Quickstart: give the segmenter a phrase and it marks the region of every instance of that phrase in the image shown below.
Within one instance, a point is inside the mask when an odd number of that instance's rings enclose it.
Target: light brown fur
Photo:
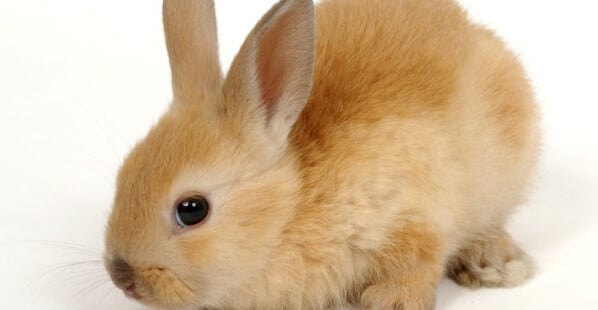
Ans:
[[[311,4],[308,0],[284,0],[268,13],[249,36],[223,81],[217,63],[213,5],[212,1],[165,0],[165,25],[172,67],[175,98],[171,108],[129,156],[120,171],[113,211],[107,229],[106,267],[114,274],[111,263],[117,256],[130,263],[141,302],[165,309],[196,309],[202,307],[233,309],[320,309],[361,302],[367,309],[432,309],[435,287],[445,270],[461,284],[472,286],[509,286],[518,284],[531,275],[533,268],[525,253],[515,246],[503,228],[516,206],[524,201],[536,161],[538,147],[537,112],[528,83],[518,61],[491,32],[469,22],[464,12],[452,0],[327,0],[317,6],[313,31]],[[172,223],[173,202],[191,192],[200,192],[210,200],[212,208],[205,223],[181,231]],[[203,32],[179,26],[191,17],[196,18]],[[171,15],[182,2],[188,14]]]

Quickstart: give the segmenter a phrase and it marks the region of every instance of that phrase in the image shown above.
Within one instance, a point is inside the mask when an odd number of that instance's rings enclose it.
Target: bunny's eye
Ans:
[[[207,217],[209,209],[209,203],[204,197],[200,196],[194,196],[181,201],[180,201],[176,207],[175,214],[176,220],[179,226],[186,227],[194,225],[199,223]]]

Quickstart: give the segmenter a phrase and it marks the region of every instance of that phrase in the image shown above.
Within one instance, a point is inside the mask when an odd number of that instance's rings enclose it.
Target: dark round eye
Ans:
[[[175,215],[177,223],[182,227],[192,226],[199,223],[206,218],[207,214],[208,216],[209,206],[208,202],[203,196],[194,196],[181,201],[178,204],[175,211]]]

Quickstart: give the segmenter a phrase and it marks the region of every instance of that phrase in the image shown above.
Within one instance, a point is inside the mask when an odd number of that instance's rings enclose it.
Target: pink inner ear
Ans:
[[[270,25],[259,40],[256,60],[260,91],[263,102],[262,103],[266,111],[269,119],[273,115],[276,103],[278,102],[289,83],[289,79],[293,65],[293,52],[297,47],[293,46],[292,41],[292,37],[297,35],[291,28],[297,24],[294,20],[294,15],[288,12],[278,18],[276,22]]]

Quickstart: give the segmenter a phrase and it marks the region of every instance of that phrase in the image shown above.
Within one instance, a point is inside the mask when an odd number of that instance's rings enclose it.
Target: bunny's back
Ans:
[[[469,222],[457,228],[459,236],[479,232],[489,222],[500,222],[511,212],[502,205],[516,205],[523,196],[537,156],[536,107],[525,75],[517,60],[491,32],[470,22],[465,12],[453,0],[327,0],[316,7],[316,63],[313,89],[308,103],[291,133],[292,145],[297,151],[306,184],[329,184],[318,189],[309,188],[320,203],[329,194],[328,200],[342,201],[339,193],[353,188],[353,195],[345,200],[350,205],[360,195],[383,200],[402,181],[404,191],[410,191],[409,186],[426,185],[427,189],[419,188],[420,192],[431,191],[451,193],[441,206],[434,206],[430,212],[448,211],[446,218],[456,223]],[[514,201],[492,203],[503,194]]]
[[[316,11],[317,57],[312,95],[298,126],[307,131],[319,129],[346,121],[374,121],[389,115],[406,116],[422,112],[440,112],[450,104],[456,90],[458,78],[470,51],[472,34],[464,13],[456,4],[447,0],[420,1],[416,0],[375,0],[371,1],[349,0],[332,0],[318,4]]]

